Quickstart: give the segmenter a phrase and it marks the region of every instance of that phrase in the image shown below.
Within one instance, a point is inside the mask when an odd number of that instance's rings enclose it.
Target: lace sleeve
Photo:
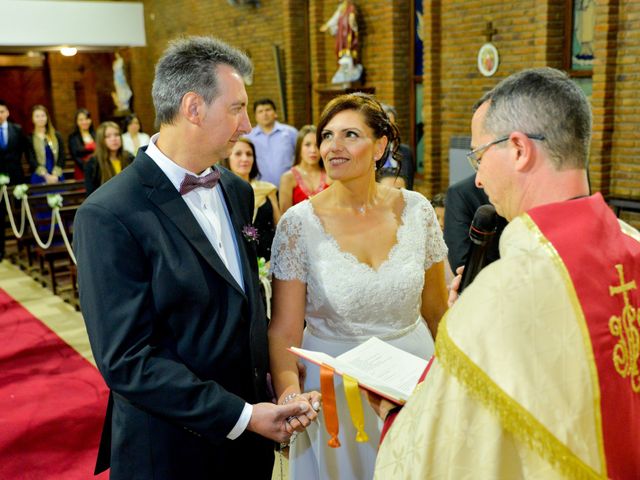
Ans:
[[[280,280],[299,280],[306,283],[308,270],[307,255],[304,241],[303,226],[300,218],[295,215],[293,210],[289,209],[283,216],[278,224],[275,236],[273,241],[271,255],[271,274],[276,278]]]
[[[447,255],[448,251],[447,247],[444,241],[442,232],[440,227],[434,210],[430,203],[425,199],[422,205],[423,214],[425,219],[425,223],[426,245],[424,266],[425,270],[429,269],[432,265],[445,259]]]

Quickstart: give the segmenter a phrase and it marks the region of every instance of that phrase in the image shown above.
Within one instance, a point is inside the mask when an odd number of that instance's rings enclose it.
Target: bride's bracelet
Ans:
[[[300,395],[301,394],[297,393],[293,392],[295,393],[291,393],[284,397],[283,402],[282,400],[282,405],[285,405],[292,401],[292,400]]]

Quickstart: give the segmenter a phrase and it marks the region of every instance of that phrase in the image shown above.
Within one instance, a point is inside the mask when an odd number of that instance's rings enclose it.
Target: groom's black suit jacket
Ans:
[[[253,211],[253,193],[250,185],[223,168],[220,183],[233,225],[245,284],[243,291],[226,268],[174,186],[151,158],[141,150],[132,165],[103,185],[83,203],[75,218],[74,247],[78,262],[81,307],[97,365],[112,393],[97,468],[110,459],[112,479],[187,479],[224,478],[227,473],[235,478],[271,478],[273,443],[247,430],[234,442],[225,438],[240,417],[245,402],[254,403],[267,400],[266,375],[268,368],[267,325],[259,291],[255,246],[242,236],[242,227],[251,223]]]

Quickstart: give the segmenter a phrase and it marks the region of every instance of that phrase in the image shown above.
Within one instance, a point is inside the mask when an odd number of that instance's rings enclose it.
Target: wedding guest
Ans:
[[[292,126],[278,122],[275,103],[270,99],[266,98],[254,101],[254,110],[256,125],[247,136],[253,143],[257,152],[261,179],[272,183],[278,187],[282,174],[291,167],[294,155],[297,130]]]
[[[31,170],[31,184],[38,184],[45,183],[50,184],[65,180],[62,172],[65,160],[64,145],[61,134],[55,130],[46,107],[42,105],[35,105],[32,110],[33,133],[27,137],[28,159]]]
[[[446,308],[447,294],[444,278],[443,261],[447,252],[433,208],[422,194],[383,186],[376,182],[375,171],[387,158],[390,146],[400,144],[398,131],[373,96],[360,93],[338,96],[328,104],[321,116],[317,132],[320,153],[332,182],[327,189],[289,209],[280,220],[272,248],[273,298],[272,320],[269,327],[271,369],[278,402],[283,404],[300,395],[299,374],[295,357],[286,350],[292,345],[336,356],[375,336],[424,359],[433,355],[433,341],[439,321]],[[375,413],[368,405],[363,405],[368,442],[355,443],[356,430],[351,421],[340,376],[334,379],[339,425],[339,449],[327,446],[330,437],[324,428],[326,407],[319,423],[311,423],[290,446],[290,479],[372,479],[380,429]],[[319,368],[306,362],[305,391],[320,389]],[[393,301],[389,301],[389,291],[398,293]]]
[[[241,136],[235,144],[228,159],[228,168],[251,185],[254,191],[253,225],[258,231],[257,250],[258,257],[262,257],[269,262],[271,255],[271,248],[276,226],[280,218],[280,211],[277,196],[277,188],[273,184],[257,179],[260,173],[257,165],[255,147],[249,139]]]
[[[406,183],[403,177],[399,176],[397,169],[391,168],[386,168],[382,167],[377,173],[378,182],[383,185],[399,189],[406,188]]]
[[[85,187],[88,196],[90,194],[107,181],[119,173],[125,168],[130,165],[134,158],[129,152],[123,149],[120,129],[115,122],[108,121],[103,123],[98,127],[96,139],[97,145],[95,154],[87,163],[85,169]]]
[[[316,127],[312,125],[305,125],[298,133],[296,141],[294,163],[291,169],[283,174],[280,181],[279,197],[280,209],[284,214],[291,206],[299,203],[328,188],[328,181],[325,169],[317,147],[316,138]]]
[[[433,206],[437,216],[439,224],[444,233],[445,204],[446,200],[446,194],[441,192],[434,195],[431,201],[431,205]]]
[[[400,144],[398,148],[399,155],[396,158],[388,157],[383,166],[383,168],[392,169],[399,173],[399,178],[403,178],[406,189],[413,190],[415,171],[415,165],[414,156],[411,147],[406,144]],[[386,104],[382,104],[383,108],[391,120],[395,125],[397,117],[397,112],[394,106]]]
[[[139,148],[148,145],[150,141],[149,135],[143,132],[140,120],[135,114],[130,114],[125,118],[124,125],[125,132],[122,136],[123,148],[134,156],[136,155]]]
[[[68,139],[70,155],[74,161],[74,179],[79,180],[84,179],[84,168],[86,163],[93,154],[96,148],[95,139],[95,131],[92,124],[91,114],[86,108],[81,108],[76,111],[75,118],[75,128]]]
[[[0,100],[0,175],[5,175],[9,177],[9,185],[17,185],[24,182],[23,164],[23,160],[26,148],[25,139],[21,126],[8,120],[10,113],[8,104],[4,100]],[[0,207],[0,261],[4,258],[5,250],[5,204],[1,201],[2,205]]]

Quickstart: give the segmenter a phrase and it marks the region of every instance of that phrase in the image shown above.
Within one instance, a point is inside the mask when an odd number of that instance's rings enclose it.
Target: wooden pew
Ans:
[[[35,205],[42,204],[41,211],[44,212],[52,210],[48,207],[46,199],[47,194],[60,193],[63,197],[63,205],[71,205],[81,203],[86,195],[83,181],[72,180],[53,184],[30,185],[27,193],[30,205],[34,203]],[[17,249],[17,257],[15,257],[15,262],[22,269],[30,272],[33,268],[33,249],[35,245],[35,241],[33,235],[29,226],[27,226],[23,238],[16,239]],[[9,198],[12,203],[12,211],[18,227],[20,223],[21,208],[22,201],[16,200],[13,196],[14,186],[9,189]]]
[[[35,239],[30,245],[37,261],[37,268],[32,273],[43,285],[49,287],[54,294],[58,294],[60,282],[70,278],[69,265],[71,260],[58,226],[56,223],[52,244],[49,248],[45,249],[36,244]],[[60,193],[63,198],[63,207],[59,210],[64,229],[67,234],[67,238],[71,243],[73,233],[72,229],[75,213],[86,196],[83,190]],[[46,240],[52,220],[50,215],[52,211],[47,202],[46,195],[37,195],[28,198],[36,227],[42,240]]]

